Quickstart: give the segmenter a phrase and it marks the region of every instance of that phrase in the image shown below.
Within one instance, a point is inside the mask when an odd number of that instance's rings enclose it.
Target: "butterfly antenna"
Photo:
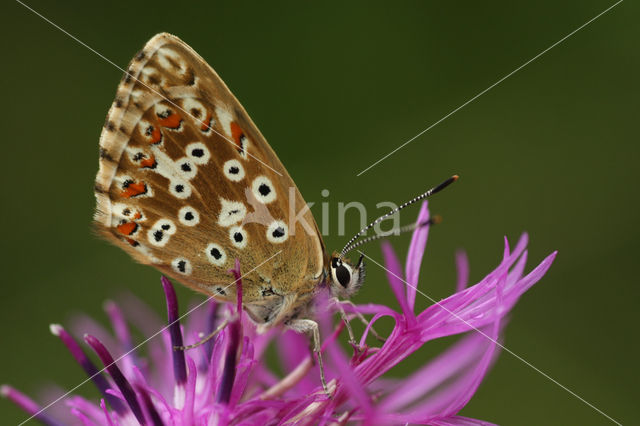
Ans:
[[[427,226],[439,224],[442,220],[441,216],[437,215],[432,218],[428,220],[423,222],[406,225],[392,230],[383,234],[377,234],[363,239],[354,243],[343,250],[343,254],[346,254],[356,248],[372,241],[373,241],[393,236],[397,236],[403,233],[409,232],[422,227]]]
[[[361,230],[349,240],[341,252],[340,257],[344,257],[349,248],[353,248],[352,246],[355,241],[367,231],[383,220],[403,209],[408,206],[439,192],[457,180],[460,176],[454,175],[435,187],[412,199],[392,210],[386,214],[381,216]]]

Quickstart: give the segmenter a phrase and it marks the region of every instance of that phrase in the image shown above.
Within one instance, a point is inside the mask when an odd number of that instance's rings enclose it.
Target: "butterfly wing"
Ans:
[[[100,234],[125,250],[142,263],[151,264],[189,287],[224,300],[234,300],[235,287],[228,285],[234,280],[228,271],[238,257],[243,271],[244,299],[249,303],[274,296],[312,291],[321,278],[324,262],[324,247],[315,222],[295,184],[276,155],[238,101],[211,67],[192,49],[178,38],[168,34],[157,34],[132,61],[118,88],[116,98],[108,114],[100,140],[100,165],[95,187],[97,206],[95,221]]]

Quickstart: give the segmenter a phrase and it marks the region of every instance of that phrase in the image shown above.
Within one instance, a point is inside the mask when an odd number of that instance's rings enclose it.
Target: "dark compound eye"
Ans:
[[[346,288],[348,285],[351,279],[351,274],[348,268],[343,265],[339,265],[335,270],[335,275],[337,279],[340,284],[341,285]]]

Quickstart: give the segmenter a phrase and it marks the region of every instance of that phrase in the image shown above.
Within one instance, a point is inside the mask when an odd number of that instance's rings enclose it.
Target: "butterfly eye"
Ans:
[[[349,269],[344,265],[339,265],[335,270],[335,275],[337,279],[338,282],[345,288],[348,286],[351,280],[351,273]]]
[[[331,275],[330,288],[332,294],[337,297],[350,297],[358,291],[364,281],[365,273],[364,264],[361,259],[356,266],[352,266],[348,261],[343,261],[339,254],[334,254],[331,259],[330,268]]]
[[[343,288],[347,288],[351,280],[351,271],[350,267],[346,265],[338,258],[334,257],[331,262],[332,274],[333,274],[334,282],[338,282]]]

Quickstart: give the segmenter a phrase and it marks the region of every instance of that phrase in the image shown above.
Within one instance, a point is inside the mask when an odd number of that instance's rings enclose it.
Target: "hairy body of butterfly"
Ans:
[[[97,205],[95,224],[101,235],[130,254],[141,263],[149,264],[191,288],[222,301],[234,302],[237,292],[229,272],[238,258],[243,268],[243,308],[255,322],[265,327],[281,324],[312,335],[315,351],[319,350],[318,325],[313,321],[312,300],[320,287],[327,285],[334,297],[349,297],[358,290],[364,278],[363,258],[353,267],[344,254],[364,241],[355,242],[372,224],[358,233],[339,254],[327,255],[317,224],[291,177],[244,109],[212,68],[191,48],[175,36],[163,33],[152,38],[131,62],[118,88],[100,139],[100,165],[95,186]],[[404,204],[401,208],[439,191],[458,177],[453,177],[436,188]]]

